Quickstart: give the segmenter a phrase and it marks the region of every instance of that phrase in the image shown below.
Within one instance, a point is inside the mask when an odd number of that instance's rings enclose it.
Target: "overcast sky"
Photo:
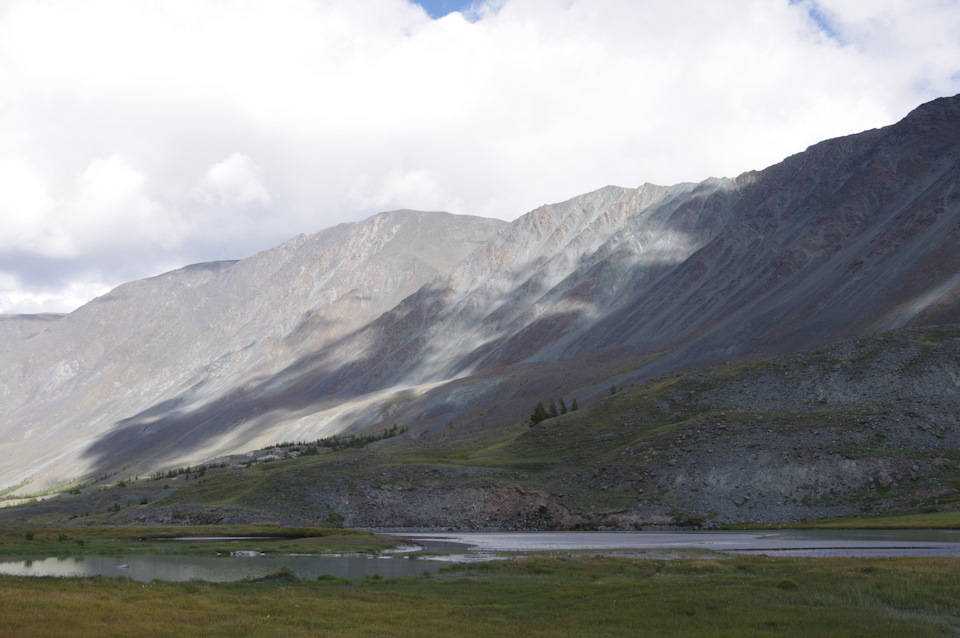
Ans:
[[[116,285],[196,262],[245,257],[296,236],[401,207],[513,219],[542,204],[556,202],[606,185],[672,184],[764,168],[823,139],[890,124],[930,98],[960,93],[960,0],[490,0],[483,2],[384,0],[84,0],[0,0],[0,313],[67,311]]]

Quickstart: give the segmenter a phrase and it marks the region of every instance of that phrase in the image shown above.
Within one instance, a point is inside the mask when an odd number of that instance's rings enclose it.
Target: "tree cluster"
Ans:
[[[380,434],[374,435],[333,435],[329,437],[322,438],[310,443],[302,442],[283,442],[264,448],[266,450],[277,448],[289,448],[288,451],[300,451],[302,455],[314,455],[319,453],[319,448],[327,448],[336,450],[363,447],[371,443],[398,436],[409,430],[405,427],[400,427],[395,424],[392,428],[386,429]]]
[[[191,473],[195,473],[197,478],[202,477],[206,472],[208,468],[224,468],[228,466],[227,462],[215,463],[193,467],[188,466],[169,470],[166,472],[157,472],[151,475],[151,480],[172,479],[184,474],[188,480]],[[126,483],[121,480],[117,485],[123,487]],[[124,483],[124,485],[119,484]]]
[[[530,425],[534,425],[550,418],[556,417],[569,411],[575,411],[579,409],[578,403],[576,398],[574,398],[569,410],[564,399],[561,398],[557,401],[551,399],[549,403],[549,407],[544,406],[542,401],[537,404],[529,418]]]

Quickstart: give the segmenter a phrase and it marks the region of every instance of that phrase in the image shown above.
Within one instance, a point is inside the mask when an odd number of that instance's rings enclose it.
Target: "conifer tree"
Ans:
[[[568,411],[568,409],[565,402],[563,398],[559,398],[560,410],[560,414],[566,414]]]
[[[551,399],[549,408],[548,413],[551,418],[559,416],[559,413],[555,401]]]
[[[576,411],[579,409],[578,402],[576,398],[574,398],[571,407],[571,411]]]
[[[538,402],[530,418],[531,425],[539,423],[549,417],[548,413],[542,402]]]

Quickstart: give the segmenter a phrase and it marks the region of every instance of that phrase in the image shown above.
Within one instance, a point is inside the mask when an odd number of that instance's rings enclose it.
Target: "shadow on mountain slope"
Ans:
[[[355,423],[375,423],[377,414],[358,417],[392,387],[439,383],[470,375],[449,387],[462,389],[474,379],[504,378],[515,372],[553,378],[547,367],[527,368],[532,362],[566,369],[569,361],[585,361],[596,352],[616,352],[616,367],[605,378],[637,380],[716,363],[809,349],[873,330],[938,322],[957,315],[960,307],[960,149],[960,97],[923,105],[897,125],[821,143],[761,172],[674,188],[608,189],[532,212],[469,256],[446,280],[422,287],[364,327],[290,363],[284,370],[247,377],[209,403],[163,414],[146,412],[119,424],[86,451],[99,467],[115,467],[123,459],[173,460],[216,446],[209,441],[256,441],[258,436],[289,438],[297,419],[342,407]],[[505,389],[497,384],[444,402],[444,389],[434,389],[422,405],[415,400],[397,413],[412,421],[427,414],[424,428],[458,419],[476,420],[477,408]],[[559,384],[550,394],[595,386],[604,367],[597,361],[579,384],[575,379]],[[306,317],[299,330],[322,330],[318,317]],[[301,429],[308,440],[323,434],[322,423]]]

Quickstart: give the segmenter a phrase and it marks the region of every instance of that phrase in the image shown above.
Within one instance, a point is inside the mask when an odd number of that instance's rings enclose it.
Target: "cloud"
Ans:
[[[74,240],[74,256],[82,251],[99,249],[105,246],[115,247],[121,242],[127,245],[152,244],[164,249],[175,249],[180,241],[181,228],[178,219],[145,192],[146,176],[128,165],[121,155],[114,155],[96,159],[78,176],[75,198],[66,204],[62,223]]]
[[[763,168],[818,141],[891,123],[925,100],[960,92],[960,4],[942,0],[731,0],[721,3],[620,0],[501,0],[481,2],[435,19],[410,0],[174,1],[158,3],[93,0],[81,2],[9,0],[0,7],[0,270],[8,275],[7,294],[38,294],[39,273],[26,271],[40,264],[49,287],[63,286],[64,310],[76,303],[70,286],[113,285],[185,263],[246,256],[295,236],[392,208],[431,208],[512,219],[535,207],[610,184],[672,183]]]
[[[7,252],[27,252],[53,258],[71,258],[105,246],[114,248],[121,241],[128,245],[142,243],[167,248],[176,246],[178,239],[178,222],[146,195],[144,189],[146,179],[143,174],[131,168],[120,155],[94,159],[76,178],[74,187],[64,199],[54,200],[38,173],[17,159],[0,160],[0,250]]]
[[[409,208],[421,210],[436,210],[445,205],[450,212],[461,212],[458,205],[450,206],[451,201],[442,191],[440,184],[431,171],[426,169],[412,170],[395,169],[390,170],[377,185],[371,185],[367,176],[359,176],[349,197],[359,209],[370,209],[389,210],[401,208]]]
[[[53,291],[31,290],[20,290],[20,282],[10,278],[0,278],[0,306],[5,314],[63,313],[64,306],[71,307],[79,306],[94,298],[102,295],[109,291],[109,287],[101,284],[88,282],[70,283],[60,287]]]
[[[234,152],[227,158],[213,165],[206,171],[205,188],[200,191],[200,197],[205,203],[223,206],[245,206],[256,203],[267,205],[273,201],[263,181],[263,170],[247,156],[241,153]]]
[[[42,180],[38,174],[17,157],[0,161],[0,251],[24,250],[45,254],[56,254],[63,251],[63,246],[70,239],[50,228],[53,203]]]

